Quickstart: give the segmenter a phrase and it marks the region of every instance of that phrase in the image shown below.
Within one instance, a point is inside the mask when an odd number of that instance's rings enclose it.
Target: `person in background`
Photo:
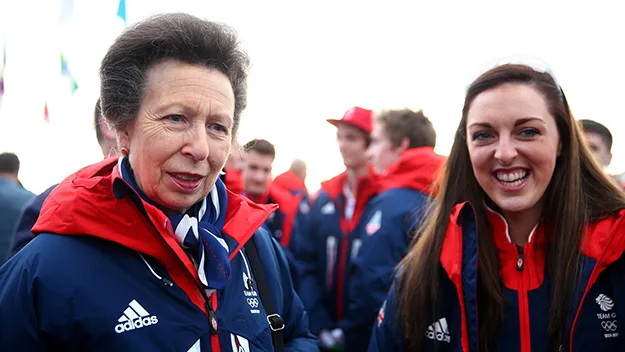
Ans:
[[[2,153],[0,156],[0,266],[8,255],[12,240],[13,230],[18,220],[22,209],[27,202],[34,197],[34,194],[24,188],[20,183],[18,177],[20,166],[20,161],[16,154],[10,153]]]
[[[379,175],[378,186],[378,194],[368,204],[363,217],[364,226],[360,228],[362,243],[358,256],[354,259],[351,272],[352,276],[348,290],[349,300],[344,319],[345,351],[366,351],[370,339],[373,324],[391,286],[395,267],[407,253],[414,233],[433,193],[433,187],[445,158],[435,153],[436,133],[432,124],[422,111],[413,111],[405,109],[383,111],[375,116],[371,138],[371,142],[367,150],[368,160]]]
[[[273,185],[281,188],[289,192],[294,195],[301,195],[306,197],[307,193],[305,182],[307,171],[306,165],[304,161],[300,159],[296,159],[292,162],[289,170],[277,176],[273,181]]]
[[[30,242],[35,237],[31,231],[39,216],[43,203],[52,191],[58,185],[56,184],[47,189],[43,192],[30,200],[21,212],[14,231],[11,236],[12,241],[9,258]],[[95,104],[94,113],[94,125],[96,133],[97,141],[101,149],[104,158],[115,154],[117,149],[116,132],[110,129],[102,117],[99,98]]]
[[[236,194],[243,194],[244,190],[244,185],[242,177],[242,169],[243,157],[241,152],[237,149],[231,153],[227,160],[224,170],[220,177],[222,181],[230,191]]]
[[[102,113],[108,124],[116,131],[121,154],[82,169],[62,181],[49,196],[33,229],[37,237],[0,268],[0,351],[317,351],[317,341],[309,332],[306,312],[292,285],[286,259],[279,244],[260,226],[276,207],[256,204],[227,190],[219,178],[237,134],[241,113],[246,108],[248,59],[233,28],[186,14],[161,14],[144,20],[124,31],[109,48],[100,67]]]
[[[269,141],[262,139],[255,139],[244,144],[244,155],[242,165],[242,177],[244,184],[244,195],[256,203],[261,204],[278,204],[279,208],[266,220],[265,225],[272,235],[286,248],[289,246],[293,224],[300,198],[292,195],[287,191],[273,185],[271,181],[271,174],[275,157],[275,147]]]
[[[363,224],[361,217],[366,205],[375,193],[375,176],[368,166],[366,152],[370,139],[373,111],[359,107],[355,107],[348,110],[341,119],[331,119],[327,121],[337,127],[337,141],[346,170],[338,176],[323,182],[308,215],[308,220],[306,226],[296,220],[293,237],[295,251],[293,254],[297,261],[299,277],[298,290],[310,315],[311,331],[319,336],[321,349],[341,349],[344,342],[342,327],[345,310],[350,298],[346,292],[351,276],[351,260],[357,256],[361,244],[360,229]]]
[[[503,63],[487,71],[471,83],[467,90],[461,118],[446,165],[444,176],[431,212],[427,214],[416,241],[400,265],[396,281],[378,314],[368,351],[622,351],[625,341],[625,335],[620,330],[625,304],[625,195],[596,162],[571,112],[564,92],[549,69],[517,63]]]
[[[594,156],[601,164],[606,169],[610,164],[612,157],[611,149],[613,141],[612,135],[608,128],[601,124],[592,120],[584,119],[578,121],[583,131],[586,140]]]
[[[584,137],[596,159],[600,162],[604,169],[608,169],[612,159],[611,147],[612,149],[613,138],[611,133],[607,127],[593,120],[584,119],[578,121],[584,133]],[[610,175],[624,190],[625,188],[625,174],[620,175]]]

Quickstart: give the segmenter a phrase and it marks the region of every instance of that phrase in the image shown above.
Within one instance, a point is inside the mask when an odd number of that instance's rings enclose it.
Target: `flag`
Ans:
[[[44,122],[49,123],[49,113],[48,108],[47,101],[45,102],[44,111]]]
[[[117,16],[121,18],[124,22],[125,26],[127,24],[126,19],[126,4],[125,0],[120,0],[119,3],[117,12]]]
[[[77,82],[76,81],[70,71],[68,63],[65,57],[61,51],[61,74],[68,79],[72,93],[74,93],[78,88]]]

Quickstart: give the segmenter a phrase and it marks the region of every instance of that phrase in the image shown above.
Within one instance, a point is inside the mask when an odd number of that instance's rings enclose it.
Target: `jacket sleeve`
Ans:
[[[38,320],[37,295],[37,286],[33,276],[33,268],[22,265],[22,258],[15,258],[0,268],[0,351],[48,351],[43,334],[40,330],[40,324]]]
[[[400,352],[404,351],[403,338],[402,333],[396,320],[396,307],[395,286],[393,285],[389,291],[386,299],[379,310],[373,326],[373,331],[369,343],[368,352],[387,352],[391,351]]]
[[[411,232],[415,226],[415,209],[420,212],[420,207],[413,203],[409,206],[399,211],[393,203],[397,202],[397,197],[390,197],[371,204],[373,208],[365,222],[373,221],[373,226],[362,226],[362,247],[353,262],[352,271],[352,277],[348,293],[350,298],[342,325],[345,336],[345,344],[350,351],[360,351],[366,349],[366,344],[371,335],[371,328],[391,286],[396,267],[408,251]],[[350,346],[361,346],[359,349]]]
[[[332,327],[332,321],[329,313],[323,302],[325,284],[322,280],[323,276],[319,271],[324,269],[320,259],[322,254],[318,253],[319,243],[325,240],[319,230],[319,223],[320,216],[319,205],[321,203],[318,199],[313,205],[303,226],[298,229],[298,248],[296,254],[298,262],[299,278],[298,290],[304,305],[309,313],[310,319],[310,330],[317,335],[321,329]]]
[[[284,340],[285,344],[285,351],[292,352],[318,351],[318,342],[314,335],[310,332],[309,327],[308,316],[302,302],[293,287],[286,257],[280,244],[272,237],[272,242],[278,261],[278,266],[283,294],[283,318],[285,322]]]
[[[10,258],[30,242],[34,237],[33,233],[30,231],[35,224],[39,216],[43,204],[50,193],[57,185],[54,185],[39,195],[35,197],[28,203],[27,203],[20,216],[13,234],[13,243],[10,250],[8,258]]]

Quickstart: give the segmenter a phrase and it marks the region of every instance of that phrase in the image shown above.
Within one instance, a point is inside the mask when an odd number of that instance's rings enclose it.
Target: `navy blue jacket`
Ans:
[[[273,351],[271,333],[252,270],[243,245],[249,240],[253,240],[263,261],[263,268],[277,313],[285,320],[284,338],[286,351],[316,351],[317,342],[308,331],[307,316],[302,304],[292,287],[286,259],[279,245],[260,226],[275,206],[261,206],[230,193],[228,197],[227,217],[222,236],[230,249],[231,278],[225,289],[213,292],[203,290],[192,262],[177,243],[167,216],[155,207],[143,201],[120,176],[114,158],[84,169],[66,179],[51,193],[33,230],[38,236],[0,268],[0,351],[7,351],[233,351]]]
[[[360,227],[362,243],[359,253],[352,263],[352,274],[348,294],[350,298],[344,319],[345,351],[366,351],[371,334],[372,326],[392,284],[395,268],[407,253],[414,233],[428,204],[430,192],[436,176],[445,158],[434,153],[433,148],[424,147],[405,150],[397,162],[382,173],[378,182],[380,193],[370,201],[363,217],[364,226]]]
[[[14,228],[16,224],[24,206],[30,199],[34,197],[34,194],[25,189],[12,179],[4,178],[0,178],[0,264],[2,264],[7,257],[10,251],[10,247],[13,240],[13,236]]]
[[[35,224],[39,216],[42,207],[45,200],[51,192],[57,185],[53,185],[42,193],[31,199],[25,206],[17,222],[13,236],[13,242],[9,254],[9,258],[11,257],[29,243],[34,238],[34,234],[30,231]]]
[[[582,267],[578,288],[572,298],[572,305],[565,328],[564,340],[560,342],[560,350],[573,352],[590,351],[622,351],[625,343],[625,337],[619,320],[625,314],[625,210],[587,227],[581,247],[583,256]],[[525,246],[522,270],[516,270],[519,254],[517,247],[507,239],[507,225],[503,217],[489,210],[489,221],[498,252],[506,302],[503,321],[496,339],[497,350],[514,352],[537,351],[549,351],[549,339],[547,331],[547,318],[549,309],[551,281],[545,268],[545,257],[547,242],[543,225],[539,225],[530,236],[530,243]],[[467,203],[456,206],[452,212],[440,256],[440,292],[437,313],[428,318],[433,322],[424,333],[426,337],[426,351],[450,351],[477,352],[477,236],[473,208]],[[394,285],[379,313],[368,351],[405,351],[404,340],[396,318],[397,312],[396,290]]]
[[[351,276],[351,262],[360,249],[360,229],[363,225],[361,219],[365,206],[374,194],[375,190],[373,178],[362,178],[359,183],[355,209],[351,221],[347,221],[344,216],[344,203],[343,189],[345,182],[346,172],[328,181],[324,182],[309,212],[305,225],[300,226],[297,220],[292,237],[298,239],[297,250],[294,255],[298,262],[298,271],[300,275],[298,291],[310,316],[311,331],[317,334],[320,330],[341,327],[345,308],[349,300],[347,289]]]

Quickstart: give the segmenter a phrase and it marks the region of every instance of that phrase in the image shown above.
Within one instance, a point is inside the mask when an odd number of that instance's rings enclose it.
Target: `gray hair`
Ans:
[[[232,86],[235,99],[235,105],[232,138],[236,137],[241,114],[247,104],[247,80],[249,64],[249,57],[241,47],[237,34],[232,28],[224,24],[204,20],[188,14],[180,13],[172,13],[153,16],[142,21],[124,31],[111,46],[102,61],[100,69],[101,89],[100,97],[102,113],[109,125],[116,129],[122,129],[130,125],[136,118],[142,102],[146,71],[155,64],[166,59],[173,59],[218,70],[227,76]]]

